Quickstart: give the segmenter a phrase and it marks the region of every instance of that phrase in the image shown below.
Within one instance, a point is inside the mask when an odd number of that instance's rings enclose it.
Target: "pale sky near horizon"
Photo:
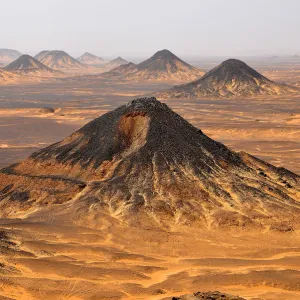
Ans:
[[[167,48],[178,55],[197,56],[288,55],[300,54],[300,0],[150,0],[9,0],[0,0],[0,25],[1,31],[0,48],[7,48],[16,49],[24,53],[34,54],[42,50],[58,49],[66,51],[72,55],[77,56],[86,51],[102,56],[148,56],[158,50]]]

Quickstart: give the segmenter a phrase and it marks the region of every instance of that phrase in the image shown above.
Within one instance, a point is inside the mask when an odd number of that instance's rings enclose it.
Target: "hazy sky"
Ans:
[[[0,26],[1,30],[0,41],[0,48],[12,48],[24,52],[32,53],[46,49],[63,49],[75,56],[79,55],[86,51],[102,56],[147,56],[160,49],[167,48],[179,55],[191,56],[214,55],[226,56],[251,55],[281,55],[300,54],[300,0],[0,0]]]

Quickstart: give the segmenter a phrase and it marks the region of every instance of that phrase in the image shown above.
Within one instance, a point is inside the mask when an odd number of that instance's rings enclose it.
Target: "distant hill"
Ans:
[[[49,50],[44,50],[40,52],[34,56],[34,58],[40,61],[44,56],[48,54]]]
[[[200,79],[187,84],[176,86],[165,92],[159,93],[158,97],[162,99],[165,98],[197,98],[205,96],[214,97],[231,97],[269,95],[282,95],[300,92],[296,88],[283,84],[276,83],[270,80],[259,73],[240,60],[234,59],[230,59],[225,61],[210,71]]]
[[[46,66],[34,58],[29,55],[22,55],[22,56],[4,68],[4,69],[8,71],[21,73],[24,74],[36,74],[49,75],[54,73],[56,72],[52,69]]]
[[[135,65],[135,69],[131,64],[130,69],[124,68],[123,70],[119,69],[114,69],[111,71],[112,77],[118,72],[126,78],[128,79],[149,80],[169,80],[188,81],[196,79],[204,75],[204,71],[198,69],[188,64],[179,58],[168,50],[161,50],[154,54],[153,56],[139,64]]]
[[[57,50],[45,51],[47,50],[40,52],[36,57],[40,62],[51,68],[61,70],[84,70],[88,68],[88,66],[78,61],[65,52],[63,51]]]
[[[95,65],[104,64],[105,62],[103,58],[99,57],[88,52],[85,52],[84,54],[77,58],[78,61],[85,64]]]
[[[0,63],[3,63],[1,64],[6,65],[20,57],[22,55],[19,51],[10,49],[0,49]]]
[[[106,63],[106,67],[110,68],[108,69],[113,69],[122,65],[129,64],[127,63],[129,62],[124,59],[120,57],[117,57],[117,58],[111,61],[107,64]]]
[[[102,75],[114,78],[113,77],[125,76],[134,72],[137,71],[137,67],[135,63],[129,62],[129,63],[121,65],[108,72]]]

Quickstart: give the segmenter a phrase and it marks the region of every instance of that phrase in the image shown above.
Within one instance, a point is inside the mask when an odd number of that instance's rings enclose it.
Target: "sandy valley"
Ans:
[[[280,234],[235,231],[229,235],[224,232],[206,232],[192,231],[178,232],[154,231],[150,229],[136,230],[102,217],[103,223],[101,229],[87,228],[85,223],[78,226],[58,223],[55,213],[49,213],[46,220],[32,220],[32,222],[1,222],[1,226],[11,238],[10,242],[3,241],[1,245],[1,263],[4,267],[0,288],[0,294],[8,299],[163,299],[171,299],[171,297],[198,291],[218,290],[253,300],[263,299],[267,300],[280,299],[298,300],[300,296],[299,280],[300,274],[299,256],[300,252],[300,242],[298,233]],[[256,234],[260,234],[260,242],[256,243]],[[90,220],[89,227],[94,223]]]

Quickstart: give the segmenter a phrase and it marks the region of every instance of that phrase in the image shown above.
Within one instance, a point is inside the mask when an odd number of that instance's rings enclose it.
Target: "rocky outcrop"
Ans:
[[[218,291],[214,292],[205,292],[207,293],[199,292],[195,293],[191,295],[185,295],[178,297],[173,297],[172,300],[245,300],[245,299],[238,296],[235,296],[218,292]]]

